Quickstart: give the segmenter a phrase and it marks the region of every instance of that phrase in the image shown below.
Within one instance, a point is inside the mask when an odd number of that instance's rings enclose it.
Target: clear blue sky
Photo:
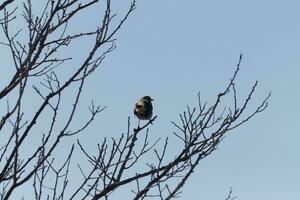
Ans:
[[[253,104],[260,102],[271,90],[272,94],[268,109],[243,126],[231,132],[215,152],[209,157],[201,162],[193,176],[186,184],[181,199],[188,200],[223,200],[231,187],[240,200],[299,200],[300,196],[300,144],[299,124],[300,46],[300,2],[295,0],[280,1],[276,0],[255,0],[247,1],[229,0],[225,1],[173,0],[137,1],[137,8],[117,35],[117,49],[107,57],[100,70],[93,75],[84,94],[83,104],[88,104],[92,97],[95,102],[108,107],[88,130],[88,136],[82,137],[83,143],[93,145],[102,141],[104,137],[117,136],[126,130],[127,117],[132,115],[132,106],[139,97],[147,94],[154,98],[154,112],[159,116],[150,131],[153,138],[172,136],[173,128],[169,122],[178,120],[178,114],[182,112],[187,104],[192,105],[196,104],[197,91],[201,91],[204,98],[211,102],[228,81],[234,70],[240,53],[244,55],[238,81],[238,87],[242,99],[256,79],[260,82]],[[97,12],[93,10],[84,17],[91,23],[78,22],[77,27],[84,27],[97,22],[95,18]],[[127,2],[115,1],[114,5],[120,16],[128,6]],[[81,49],[72,49],[77,56],[82,54]],[[177,143],[173,143],[171,149],[176,150]]]
[[[182,199],[194,200],[198,199],[217,200],[222,199],[232,185],[235,194],[242,200],[298,200],[300,196],[300,160],[299,156],[300,148],[299,144],[300,136],[298,125],[299,121],[300,49],[300,14],[299,10],[300,2],[291,0],[283,1],[260,0],[244,1],[233,0],[223,1],[203,1],[195,0],[187,1],[169,0],[163,1],[153,0],[151,1],[139,1],[137,8],[118,36],[118,49],[112,53],[99,76],[99,97],[109,108],[105,121],[124,121],[131,110],[130,106],[140,95],[149,94],[155,99],[155,111],[159,116],[151,134],[155,135],[171,135],[172,129],[168,121],[178,119],[177,114],[183,110],[186,104],[192,104],[196,102],[196,94],[199,89],[206,99],[211,100],[228,80],[233,71],[241,51],[244,55],[241,72],[238,80],[241,93],[245,94],[255,80],[259,80],[259,85],[254,103],[258,103],[268,92],[272,91],[269,108],[247,124],[230,133],[225,139],[216,152],[202,162],[194,175],[188,182],[183,192]],[[121,96],[121,100],[113,100]],[[117,118],[114,113],[119,113]]]

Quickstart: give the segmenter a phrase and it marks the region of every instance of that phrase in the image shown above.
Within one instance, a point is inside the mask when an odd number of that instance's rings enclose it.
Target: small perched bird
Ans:
[[[153,108],[151,101],[153,101],[153,99],[149,96],[144,96],[135,104],[133,112],[136,117],[140,120],[150,120],[152,116]]]

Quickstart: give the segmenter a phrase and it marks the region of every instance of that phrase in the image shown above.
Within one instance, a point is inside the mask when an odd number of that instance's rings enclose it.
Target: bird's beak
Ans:
[[[155,100],[151,98],[151,101],[153,101]]]

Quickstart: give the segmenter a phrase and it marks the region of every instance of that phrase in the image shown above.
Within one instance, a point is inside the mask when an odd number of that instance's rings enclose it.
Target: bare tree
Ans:
[[[251,101],[258,82],[255,82],[244,101],[238,102],[235,80],[239,71],[242,56],[240,56],[235,72],[224,90],[220,92],[212,104],[203,101],[199,92],[198,97],[198,105],[194,107],[187,106],[186,111],[179,115],[179,122],[172,122],[176,130],[172,135],[182,143],[181,150],[170,159],[166,155],[170,146],[168,138],[160,138],[153,143],[149,141],[149,125],[155,122],[156,116],[143,126],[132,128],[129,117],[127,131],[118,138],[104,139],[102,143],[98,145],[96,153],[92,153],[78,140],[65,155],[65,160],[57,164],[54,160],[57,155],[55,151],[60,143],[68,138],[75,138],[87,128],[105,107],[96,106],[93,102],[89,107],[90,118],[85,121],[82,126],[76,129],[71,125],[78,111],[78,104],[87,78],[95,72],[107,54],[115,49],[115,35],[135,8],[135,1],[131,2],[128,9],[123,18],[117,21],[111,7],[111,0],[102,1],[104,9],[102,18],[99,22],[99,26],[90,31],[74,32],[69,30],[69,26],[82,12],[98,4],[98,0],[46,0],[43,9],[36,13],[33,2],[29,0],[23,3],[13,0],[6,0],[0,6],[2,17],[0,21],[6,41],[1,41],[1,45],[8,49],[11,57],[11,62],[7,68],[12,72],[5,84],[0,86],[0,102],[1,110],[0,133],[0,183],[2,187],[0,194],[1,200],[11,199],[17,188],[22,186],[31,185],[35,199],[89,199],[93,200],[102,199],[107,199],[120,188],[128,187],[132,192],[132,199],[145,199],[149,197],[154,197],[158,199],[172,199],[178,197],[182,188],[201,160],[212,153],[224,137],[227,132],[243,124],[259,113],[265,110],[269,94],[252,112],[247,111],[247,106]],[[92,41],[89,50],[79,62],[73,63],[69,74],[59,75],[66,70],[65,67],[72,58],[65,54],[77,40]],[[67,113],[60,112],[63,106],[70,103],[63,100],[68,92],[74,93],[74,97],[71,110]],[[80,151],[86,159],[75,167],[71,164],[76,150]],[[26,108],[28,101],[28,95],[39,96],[39,101],[32,106],[32,110]],[[11,26],[20,17],[25,21],[18,30],[14,30]],[[151,163],[144,163],[143,156],[152,154],[154,158]],[[32,137],[40,137],[39,143],[35,144],[30,142]],[[70,177],[72,173],[80,174],[73,182]],[[40,126],[43,133],[41,137],[35,134]],[[144,169],[136,167],[142,163],[148,166]],[[231,191],[227,199],[231,198]],[[232,99],[230,104],[227,99]],[[25,153],[25,149],[31,150]]]

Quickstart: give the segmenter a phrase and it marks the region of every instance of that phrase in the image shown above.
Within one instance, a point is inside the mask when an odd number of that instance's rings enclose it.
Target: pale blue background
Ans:
[[[244,57],[238,80],[238,88],[242,99],[255,81],[259,80],[259,86],[253,101],[254,105],[263,99],[272,90],[269,108],[245,125],[231,132],[215,152],[208,158],[202,161],[193,175],[186,185],[181,196],[184,200],[217,200],[224,199],[231,187],[240,200],[300,200],[300,186],[299,105],[300,27],[300,1],[258,0],[245,1],[231,0],[224,1],[218,0],[208,1],[150,0],[152,1],[137,1],[137,8],[117,35],[117,49],[108,56],[100,69],[91,78],[82,99],[83,104],[88,104],[92,97],[95,102],[108,107],[87,130],[87,135],[81,137],[84,144],[94,145],[105,137],[118,136],[126,130],[127,117],[132,115],[132,106],[139,97],[147,94],[154,98],[154,111],[158,117],[151,131],[152,140],[161,137],[172,136],[173,128],[169,122],[178,120],[178,114],[182,112],[187,104],[196,105],[197,92],[200,91],[205,99],[212,103],[219,90],[224,88],[234,70],[240,53],[243,52]],[[80,21],[73,27],[79,29],[97,22],[99,11],[94,9],[84,15],[86,21]],[[128,6],[128,2],[114,2],[119,18]],[[77,56],[83,55],[82,49],[72,49]],[[175,141],[170,148],[175,153],[178,145]],[[128,191],[124,191],[122,200],[127,198]],[[84,112],[80,117],[85,118]]]

